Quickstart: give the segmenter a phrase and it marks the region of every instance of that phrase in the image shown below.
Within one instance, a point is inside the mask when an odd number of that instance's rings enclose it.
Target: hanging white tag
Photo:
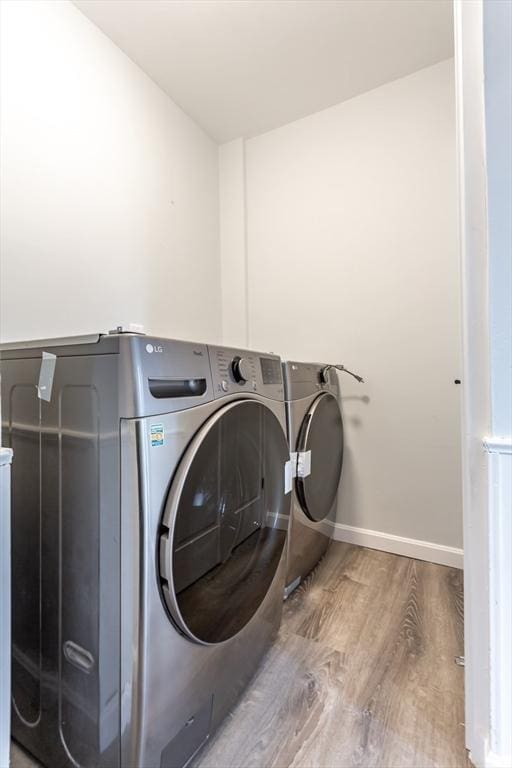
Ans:
[[[292,461],[288,460],[284,466],[284,490],[286,496],[292,489],[293,475]]]
[[[307,451],[303,452],[299,452],[297,462],[297,476],[302,478],[306,477],[311,474],[311,451]]]
[[[296,452],[292,452],[291,454],[290,452],[290,460],[292,464],[292,476],[294,479],[297,475],[297,459],[298,455]]]
[[[38,385],[38,397],[50,403],[53,383],[56,361],[56,355],[49,353],[43,351]]]

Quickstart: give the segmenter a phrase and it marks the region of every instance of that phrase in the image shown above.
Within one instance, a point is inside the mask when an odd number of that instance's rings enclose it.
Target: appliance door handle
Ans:
[[[148,378],[149,389],[152,396],[159,399],[164,398],[199,397],[205,393],[207,388],[207,382],[205,378],[174,379],[160,378]]]

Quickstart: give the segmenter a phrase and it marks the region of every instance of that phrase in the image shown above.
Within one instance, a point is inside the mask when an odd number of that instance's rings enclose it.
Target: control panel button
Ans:
[[[251,371],[249,363],[246,359],[238,356],[232,360],[231,367],[233,376],[236,382],[243,384],[251,378]]]
[[[225,380],[224,379],[221,383],[221,387],[224,392],[227,392],[229,388],[229,385],[227,381]]]

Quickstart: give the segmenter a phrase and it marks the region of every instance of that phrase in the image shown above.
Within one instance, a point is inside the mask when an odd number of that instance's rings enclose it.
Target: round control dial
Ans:
[[[240,383],[244,383],[250,379],[251,373],[248,361],[244,358],[237,356],[233,360],[231,364],[232,373],[234,378],[236,382]]]

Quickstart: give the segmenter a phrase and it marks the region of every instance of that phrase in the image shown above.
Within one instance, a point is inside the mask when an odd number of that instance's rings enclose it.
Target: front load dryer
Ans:
[[[291,454],[294,458],[295,480],[292,495],[292,517],[287,546],[287,567],[285,597],[289,595],[312,570],[325,553],[331,539],[336,512],[337,493],[341,475],[343,459],[344,436],[338,379],[334,367],[315,363],[287,362],[283,364],[289,445]]]
[[[290,509],[289,470],[281,364],[276,356],[130,334],[114,334],[3,346],[1,354],[3,435],[14,452],[12,485],[13,559],[13,736],[47,766],[178,768],[187,764],[209,737],[248,682],[279,628],[285,579],[285,546]]]

